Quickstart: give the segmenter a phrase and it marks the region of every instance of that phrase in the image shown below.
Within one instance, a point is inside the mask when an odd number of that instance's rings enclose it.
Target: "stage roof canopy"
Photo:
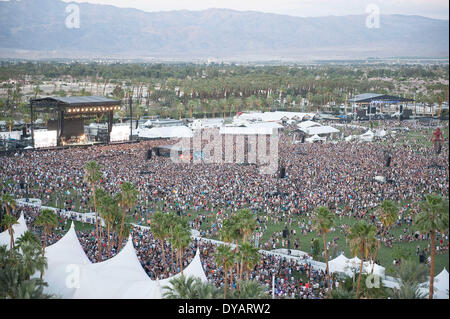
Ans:
[[[411,99],[400,97],[383,94],[369,93],[365,93],[357,95],[353,98],[348,100],[349,102],[354,103],[389,103],[408,102],[413,101],[415,100]]]
[[[100,96],[73,96],[69,97],[47,97],[39,99],[33,100],[34,101],[40,103],[46,102],[62,104],[62,105],[70,107],[96,106],[107,106],[120,105],[121,101],[108,98]]]

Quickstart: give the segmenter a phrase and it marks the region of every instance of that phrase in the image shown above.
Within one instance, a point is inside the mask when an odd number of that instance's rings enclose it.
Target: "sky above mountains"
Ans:
[[[163,0],[62,0],[65,2],[87,2],[97,4],[107,4],[125,8],[134,8],[150,12],[176,10],[203,10],[211,8],[223,8],[244,11],[257,11],[269,13],[283,14],[302,17],[307,17],[356,15],[365,14],[368,5],[373,4],[379,8],[381,14],[391,14],[418,15],[438,19],[449,19],[449,4],[448,0]]]

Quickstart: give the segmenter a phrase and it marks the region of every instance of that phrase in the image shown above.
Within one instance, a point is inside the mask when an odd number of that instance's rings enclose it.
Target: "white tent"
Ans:
[[[364,262],[363,267],[363,271],[369,274],[372,273],[372,267],[373,269],[373,274],[377,275],[383,278],[385,277],[385,267],[383,267],[375,263],[371,262]]]
[[[360,140],[365,141],[372,141],[375,135],[370,129],[367,132],[361,135],[360,136]]]
[[[449,299],[449,275],[448,271],[444,268],[444,270],[436,276],[434,278],[434,291],[433,298],[436,299]],[[429,294],[429,281],[428,281],[426,282],[425,282],[420,285],[419,292],[423,294],[425,298],[428,298]]]
[[[183,275],[187,277],[194,277],[199,278],[203,282],[207,282],[207,278],[202,265],[200,257],[200,252],[198,248],[195,256],[192,261],[183,271]],[[171,286],[170,281],[171,280],[175,278],[181,277],[181,273],[179,273],[169,278],[167,278],[159,281],[161,288],[161,290],[163,294],[165,290],[164,286]]]
[[[305,139],[305,141],[310,142],[308,143],[313,143],[317,141],[324,141],[327,139],[325,138],[320,137],[317,135],[312,135],[314,136]]]
[[[139,128],[139,137],[144,138],[184,138],[193,137],[193,133],[191,129],[186,126],[174,126],[170,127],[155,127],[150,129],[146,128]]]
[[[152,121],[148,120],[142,125],[147,126],[151,126],[152,125]]]
[[[59,241],[52,245],[48,246],[45,250],[45,257],[47,258],[48,268],[44,273],[43,279],[50,285],[44,289],[48,293],[55,294],[66,299],[71,298],[75,292],[79,273],[80,265],[86,265],[91,263],[80,244],[74,228],[74,224],[73,221],[69,230]],[[37,272],[33,277],[38,277],[41,275]]]
[[[115,299],[122,298],[124,293],[128,291],[133,282],[146,282],[151,286],[151,281],[141,265],[136,254],[132,241],[132,237],[130,236],[127,243],[119,253],[112,258],[102,262],[80,266],[79,286],[76,290],[73,297],[75,299]]]
[[[12,226],[14,242],[25,233],[28,229],[24,218],[23,213],[22,213],[17,221],[19,223]],[[3,231],[5,232],[0,233],[0,246],[6,246],[7,250],[11,249],[10,248],[10,235],[8,230]]]
[[[387,131],[383,129],[379,130],[378,130],[375,132],[375,136],[379,137],[383,137],[387,135]]]
[[[344,273],[348,273],[348,263],[349,259],[347,258],[342,254],[330,261],[329,262],[329,269],[330,273],[339,272]]]
[[[298,123],[297,125],[299,129],[306,129],[311,127],[315,127],[322,126],[321,124],[313,121],[308,120],[308,121]]]
[[[330,126],[315,126],[307,128],[301,130],[310,135],[314,135],[338,133],[339,131],[339,130]]]
[[[284,127],[276,123],[265,123],[259,122],[261,123],[251,123],[253,124],[248,123],[244,124],[246,126],[225,126],[220,128],[219,134],[224,135],[270,135],[280,128]]]

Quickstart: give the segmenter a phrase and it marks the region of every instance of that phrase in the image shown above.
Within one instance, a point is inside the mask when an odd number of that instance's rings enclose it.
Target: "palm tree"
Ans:
[[[247,242],[246,242],[241,245],[240,251],[242,254],[243,258],[243,262],[244,274],[245,272],[247,279],[246,277],[247,281],[249,276],[249,271],[254,268],[254,266],[258,263],[259,259],[259,256],[258,249]]]
[[[42,245],[41,244],[39,239],[35,234],[30,231],[27,230],[24,234],[17,239],[16,243],[19,247],[23,245],[28,243],[31,244],[38,246]]]
[[[30,280],[31,275],[33,275],[37,269],[40,273],[42,278],[44,272],[47,267],[47,261],[46,257],[42,255],[42,248],[40,244],[34,241],[38,238],[30,232],[26,231],[34,237],[29,236],[19,243],[19,240],[17,246],[21,249],[22,258],[21,263],[19,269],[21,276],[26,280]]]
[[[13,225],[18,224],[17,220],[11,215],[5,215],[2,221],[2,225],[6,230],[7,228],[10,236],[10,256],[12,259],[12,253],[14,246],[14,232]]]
[[[128,182],[125,182],[121,184],[120,189],[121,187],[121,192],[118,197],[118,202],[121,207],[122,207],[123,211],[119,236],[118,251],[120,251],[122,244],[123,227],[125,219],[126,211],[128,209],[132,209],[130,208],[134,206],[137,201],[137,196],[139,193],[133,184]]]
[[[164,264],[166,264],[166,259],[165,255],[164,242],[167,239],[168,235],[168,230],[167,219],[163,213],[161,212],[156,212],[151,219],[150,227],[152,232],[153,236],[161,242],[162,251],[162,255]]]
[[[435,248],[436,232],[445,232],[449,227],[448,200],[443,201],[442,197],[434,194],[427,194],[425,202],[421,204],[421,208],[422,212],[416,217],[415,224],[418,230],[423,234],[430,234],[431,256],[429,294],[429,299],[433,299],[433,293],[435,262]]]
[[[168,299],[198,299],[198,293],[197,286],[200,279],[191,276],[187,277],[183,275],[181,275],[169,281],[172,286],[164,286],[163,289],[166,290],[163,294],[163,298]]]
[[[215,254],[215,260],[217,265],[222,265],[224,268],[224,279],[225,283],[224,288],[224,299],[226,299],[227,292],[228,288],[228,281],[227,272],[229,268],[232,264],[230,265],[230,262],[233,258],[233,252],[229,246],[227,245],[221,245],[217,247]]]
[[[423,264],[417,263],[410,259],[406,259],[401,263],[399,268],[396,271],[396,277],[400,279],[400,285],[399,289],[394,289],[392,296],[398,299],[422,299],[424,295],[419,292],[419,284],[427,279],[428,268]]]
[[[244,244],[251,235],[256,228],[257,225],[256,220],[253,214],[250,210],[246,209],[242,209],[237,212],[236,216],[237,220],[237,224],[236,225],[240,231],[242,235],[243,239]],[[244,257],[241,253],[241,259],[239,273],[239,279],[242,280],[243,260]]]
[[[397,205],[393,202],[388,200],[384,200],[379,207],[380,208],[376,211],[378,219],[381,221],[383,229],[380,239],[378,243],[374,257],[373,263],[375,264],[378,256],[378,252],[381,244],[381,238],[384,238],[386,232],[388,228],[393,225],[396,221],[398,216],[398,209]],[[371,273],[373,273],[374,267],[372,267]]]
[[[328,255],[326,239],[326,234],[330,232],[333,226],[334,222],[334,216],[328,208],[324,207],[318,207],[313,217],[313,228],[318,231],[319,235],[322,235],[326,264],[326,271],[327,281],[331,288],[330,279],[328,259]]]
[[[49,235],[52,229],[56,227],[58,224],[57,215],[50,209],[43,209],[40,213],[35,222],[36,225],[39,226],[43,227],[44,231],[43,255],[45,255],[45,250],[47,242],[47,235]]]
[[[231,293],[231,298],[236,299],[266,299],[270,298],[270,296],[267,292],[267,288],[256,281],[250,280],[245,280],[247,281],[243,281],[239,282],[239,285],[240,289],[235,291]]]
[[[10,207],[13,211],[16,207],[16,202],[13,196],[9,194],[3,194],[1,199],[2,205],[5,209],[8,216],[10,213]]]
[[[184,226],[184,225],[180,223],[175,226],[172,233],[173,247],[177,249],[177,263],[180,267],[182,275],[183,273],[183,265],[182,260],[183,252],[189,245],[191,241],[189,229]]]
[[[98,261],[102,261],[101,256],[102,256],[101,249],[101,226],[99,226],[98,213],[97,213],[96,190],[96,186],[99,182],[102,176],[101,170],[101,166],[95,161],[90,161],[85,164],[84,169],[85,172],[84,177],[84,181],[90,184],[94,203],[95,218],[96,222],[95,221],[96,227],[96,234],[98,250]]]
[[[105,221],[107,233],[107,248],[108,258],[112,257],[111,256],[111,232],[114,228],[114,226],[120,218],[120,214],[117,202],[115,199],[108,195],[103,195],[99,200],[98,209],[102,219]]]
[[[361,277],[362,276],[364,259],[368,257],[372,250],[376,247],[377,243],[376,234],[376,227],[372,225],[367,224],[363,222],[360,222],[355,224],[351,227],[350,232],[347,237],[349,241],[350,246],[353,257],[359,254],[361,260],[360,265],[356,294],[355,298],[358,299],[359,297]]]

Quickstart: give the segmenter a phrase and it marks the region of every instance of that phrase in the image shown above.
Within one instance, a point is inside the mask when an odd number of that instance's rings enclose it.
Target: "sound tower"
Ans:
[[[391,159],[392,157],[391,155],[387,155],[386,158],[386,163],[385,165],[386,167],[390,167],[391,163]]]
[[[280,169],[279,178],[285,178],[285,172],[286,174],[285,169],[285,168],[283,165]]]
[[[152,158],[152,150],[151,149],[147,151],[147,154],[146,159],[149,160]]]

